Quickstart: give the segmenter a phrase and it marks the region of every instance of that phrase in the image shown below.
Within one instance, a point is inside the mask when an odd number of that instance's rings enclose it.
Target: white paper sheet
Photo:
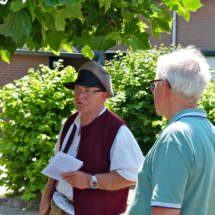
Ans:
[[[41,173],[47,176],[55,179],[59,181],[64,181],[62,178],[61,174],[65,172],[76,171],[81,168],[81,167],[83,164],[83,162],[71,156],[60,151],[55,155],[55,157],[51,159],[50,163],[41,171]]]

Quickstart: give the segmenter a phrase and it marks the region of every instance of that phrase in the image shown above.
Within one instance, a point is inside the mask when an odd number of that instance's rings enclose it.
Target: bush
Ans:
[[[214,111],[215,103],[215,82],[213,81],[211,81],[208,85],[198,105],[199,107],[197,108],[205,110],[207,112],[207,116],[210,122],[214,125],[215,125],[215,109]]]
[[[150,50],[133,52],[128,52],[124,57],[121,52],[116,55],[114,60],[107,62],[106,68],[111,74],[113,86],[116,96],[113,101],[108,102],[109,107],[118,115],[126,121],[130,126],[131,130],[133,133],[142,150],[145,156],[155,141],[156,137],[161,128],[165,124],[165,120],[162,121],[162,117],[156,114],[154,106],[153,95],[150,90],[149,82],[155,78],[155,74],[156,64],[158,57],[163,54],[172,52],[172,47],[162,47],[162,45],[159,49],[155,48]]]
[[[155,78],[156,63],[159,56],[167,53],[171,53],[174,47],[164,47],[162,46],[157,49],[156,47],[150,50],[133,52],[129,52],[124,56],[119,52],[115,57],[115,59],[106,63],[106,68],[111,74],[113,86],[116,97],[109,101],[108,105],[110,109],[122,118],[130,125],[131,130],[140,146],[144,155],[146,155],[154,143],[160,130],[165,127],[167,120],[163,117],[157,115],[154,106],[153,95],[150,91],[149,82]],[[215,112],[214,108],[215,104],[215,86],[213,81],[208,86],[199,103],[199,108],[207,111],[209,120],[215,125]],[[176,48],[181,48],[180,46]]]
[[[5,85],[0,91],[1,105],[2,110],[1,117],[6,120],[0,120],[0,127],[3,136],[0,142],[0,151],[2,155],[0,158],[0,165],[5,165],[7,176],[1,179],[0,186],[4,185],[16,193],[23,187],[24,192],[23,197],[26,201],[35,196],[35,192],[40,190],[42,192],[48,178],[40,173],[40,172],[47,164],[50,157],[53,156],[53,147],[56,142],[59,131],[63,121],[74,111],[72,92],[63,87],[62,82],[73,81],[76,75],[75,71],[72,67],[68,67],[60,71],[61,65],[59,62],[58,65],[54,71],[44,66],[41,67],[41,72],[37,71],[29,70],[30,75],[26,76],[21,79],[14,81],[14,84]]]

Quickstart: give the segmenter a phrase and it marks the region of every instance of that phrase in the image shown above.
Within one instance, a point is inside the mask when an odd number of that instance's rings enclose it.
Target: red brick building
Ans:
[[[200,8],[196,13],[192,12],[191,17],[189,22],[186,22],[183,17],[177,16],[174,23],[174,27],[171,34],[162,33],[161,38],[155,38],[151,35],[149,39],[152,45],[158,45],[158,46],[162,43],[166,46],[168,46],[175,42],[176,45],[180,44],[184,47],[191,44],[196,46],[200,48],[205,55],[209,64],[214,71],[215,69],[215,5],[214,0],[200,0],[204,6]],[[29,68],[38,69],[38,64],[43,64],[48,66],[53,67],[53,62],[58,60],[59,58],[64,59],[64,66],[70,65],[74,66],[77,70],[84,62],[89,61],[79,53],[72,54],[70,53],[61,53],[60,58],[51,53],[36,52],[31,52],[23,50],[17,50],[15,55],[10,59],[10,64],[3,62],[0,58],[0,86],[2,86],[13,81],[14,79],[18,79],[26,75]],[[124,46],[117,45],[104,53],[104,59],[110,59],[114,55],[117,50],[121,50],[123,52],[127,51],[128,47]],[[96,53],[95,60],[103,60],[103,56],[102,53]],[[171,12],[172,17],[175,14]]]

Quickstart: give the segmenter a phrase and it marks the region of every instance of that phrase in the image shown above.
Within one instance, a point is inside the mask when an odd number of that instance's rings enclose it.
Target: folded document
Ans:
[[[83,166],[83,162],[71,156],[60,151],[51,159],[51,160],[47,166],[41,171],[41,173],[47,176],[55,179],[59,181],[64,181],[62,178],[61,174],[65,172],[76,171],[82,167]]]

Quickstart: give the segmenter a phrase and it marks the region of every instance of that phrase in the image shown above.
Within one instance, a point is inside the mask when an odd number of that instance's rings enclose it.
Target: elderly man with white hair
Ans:
[[[200,51],[192,46],[186,48],[172,52],[174,53],[164,55],[159,58],[157,66],[156,79],[150,82],[151,91],[154,93],[154,101],[157,114],[165,116],[168,120],[168,124],[160,133],[158,138],[147,155],[144,163],[138,174],[138,181],[135,193],[131,202],[128,212],[129,215],[209,215],[215,214],[215,127],[209,122],[205,111],[197,109],[197,103],[203,93],[210,78],[209,67]]]

